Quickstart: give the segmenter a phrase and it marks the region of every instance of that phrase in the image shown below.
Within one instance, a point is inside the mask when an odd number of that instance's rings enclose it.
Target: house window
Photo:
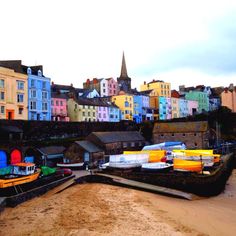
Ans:
[[[85,116],[85,112],[82,112],[83,116]]]
[[[43,114],[43,120],[46,120],[46,114]]]
[[[75,109],[77,109],[77,104],[75,104]],[[58,102],[57,100],[57,104],[58,106]]]
[[[123,148],[127,148],[127,146],[128,146],[126,142],[123,142]]]
[[[59,106],[59,102],[60,101],[56,100],[56,106]]]
[[[36,102],[35,101],[31,101],[30,104],[30,108],[31,110],[35,110],[36,108]]]
[[[131,147],[135,147],[135,142],[131,142]]]
[[[0,81],[0,88],[4,88],[4,84],[5,82],[2,78]]]
[[[24,100],[24,94],[17,94],[17,100],[18,104],[19,102],[23,102]]]
[[[30,94],[31,92],[31,98],[36,98],[36,90],[31,90]]]
[[[104,112],[103,117],[104,118],[106,118],[106,114]]]
[[[45,89],[46,89],[46,82],[44,80],[42,83],[42,88]]]
[[[101,113],[99,113],[99,118],[101,118]]]
[[[35,80],[33,78],[31,81],[31,87],[35,87]]]
[[[175,136],[173,132],[172,135],[173,136]]]
[[[194,132],[194,136],[197,136],[196,132],[195,134]]]
[[[0,110],[1,114],[4,114],[5,112],[5,107],[3,106],[2,105]]]
[[[22,81],[17,81],[17,89],[20,90],[24,90],[24,82]]]
[[[4,94],[5,96],[4,92],[0,92],[0,100],[4,100],[4,96],[5,98]]]
[[[183,133],[182,136],[185,136],[185,133]]]
[[[21,107],[19,107],[18,111],[19,115],[22,115],[23,113],[23,108]]]
[[[63,106],[63,101],[60,101],[60,105]]]
[[[43,111],[47,111],[48,110],[48,106],[47,102],[43,102],[42,105],[42,109]]]
[[[103,90],[104,94],[106,91],[104,88]]]
[[[45,91],[43,91],[42,94],[42,99],[47,99],[48,97],[48,93]]]
[[[54,105],[54,101],[52,99],[51,103],[52,107]]]
[[[93,112],[93,117],[95,117],[95,112]]]
[[[88,116],[90,116],[90,112],[88,112]]]

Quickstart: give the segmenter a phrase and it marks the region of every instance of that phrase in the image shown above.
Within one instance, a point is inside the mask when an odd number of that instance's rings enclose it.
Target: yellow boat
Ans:
[[[39,177],[40,171],[40,169],[36,171],[35,164],[31,163],[18,163],[13,165],[12,166],[12,173],[9,175],[5,175],[4,178],[0,179],[0,188],[5,188],[23,184],[31,182],[35,180]]]
[[[213,157],[214,164],[215,163],[219,163],[220,161],[220,156],[222,155],[218,154],[213,154],[213,150],[173,150],[173,152],[177,155],[183,155],[187,157],[193,156],[200,157],[200,156],[205,157]]]
[[[193,161],[185,160],[177,158],[174,158],[173,160],[174,170],[189,171],[194,172],[198,172],[202,171],[203,167],[203,163],[199,161]]]
[[[164,150],[143,150],[139,151],[124,151],[123,154],[149,154],[149,158],[148,162],[152,163],[153,162],[158,162],[165,161],[166,151]]]

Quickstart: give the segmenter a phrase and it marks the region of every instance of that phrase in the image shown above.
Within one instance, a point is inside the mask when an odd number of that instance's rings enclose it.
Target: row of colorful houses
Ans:
[[[232,84],[227,88],[212,88],[204,86],[190,87],[180,86],[179,91],[171,90],[171,84],[160,80],[154,80],[148,83],[144,82],[140,87],[140,91],[131,88],[131,79],[128,77],[123,54],[121,76],[116,80],[112,78],[92,79],[87,79],[82,88],[76,88],[72,85],[62,85],[54,84],[49,77],[44,76],[42,66],[28,66],[22,65],[21,61],[0,61],[0,119],[44,120],[61,121],[88,121],[111,122],[118,122],[121,120],[131,120],[139,123],[145,120],[165,120],[189,116],[199,113],[206,112],[217,109],[220,106],[226,106],[236,113],[236,88]]]

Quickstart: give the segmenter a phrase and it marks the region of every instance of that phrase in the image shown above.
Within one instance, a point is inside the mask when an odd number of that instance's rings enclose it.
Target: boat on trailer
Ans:
[[[31,182],[37,180],[40,174],[41,170],[36,168],[34,163],[16,163],[18,164],[11,165],[11,169],[10,173],[6,175],[0,176],[0,189],[3,188],[13,187],[19,185]]]

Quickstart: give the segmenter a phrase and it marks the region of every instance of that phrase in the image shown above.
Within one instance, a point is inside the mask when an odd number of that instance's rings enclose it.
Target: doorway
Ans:
[[[13,120],[14,118],[14,110],[8,110],[7,108],[6,113],[6,119],[9,120]]]

